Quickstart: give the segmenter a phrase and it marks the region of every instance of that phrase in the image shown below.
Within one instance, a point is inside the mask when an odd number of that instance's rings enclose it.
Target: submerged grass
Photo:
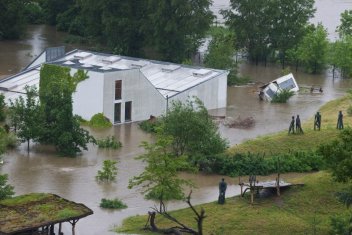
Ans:
[[[329,234],[330,226],[330,217],[336,214],[344,213],[348,210],[335,198],[335,193],[341,189],[344,185],[334,183],[331,179],[330,173],[322,172],[318,172],[295,180],[295,182],[304,183],[303,187],[294,187],[283,192],[282,196],[279,198],[275,196],[267,198],[255,199],[255,204],[250,206],[248,197],[242,198],[240,197],[228,198],[225,205],[219,205],[214,202],[197,206],[197,210],[204,207],[207,217],[204,221],[204,234],[222,235],[251,234],[313,234],[313,230],[318,234]],[[122,227],[116,229],[116,231],[124,233],[153,234],[141,230],[144,226],[147,220],[147,216],[134,216],[125,220]],[[194,215],[190,209],[183,209],[170,213],[185,223],[196,228],[196,225],[193,219]],[[157,216],[157,225],[163,228],[174,226],[171,222]]]
[[[313,129],[314,117],[304,123],[302,127],[304,131],[303,135],[298,134],[288,135],[286,130],[275,134],[259,137],[255,139],[244,142],[229,149],[228,152],[232,154],[237,153],[244,153],[248,152],[265,154],[267,157],[274,154],[310,150],[316,149],[319,145],[327,143],[338,137],[339,132],[336,127],[338,112],[340,109],[344,114],[344,126],[352,126],[352,121],[347,114],[347,110],[352,100],[347,96],[330,102],[321,107],[320,112],[322,116],[321,131],[314,131]]]

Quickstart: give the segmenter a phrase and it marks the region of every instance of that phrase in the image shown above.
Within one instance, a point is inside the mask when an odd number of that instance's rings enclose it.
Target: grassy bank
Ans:
[[[244,142],[229,149],[229,153],[244,153],[248,152],[257,153],[265,153],[267,156],[272,154],[281,153],[286,153],[289,151],[298,151],[313,150],[321,144],[327,143],[336,138],[339,132],[336,128],[337,117],[339,110],[342,110],[344,114],[344,126],[351,126],[352,122],[352,118],[347,116],[347,108],[352,102],[348,96],[330,102],[321,107],[320,112],[322,116],[321,131],[314,131],[313,128],[314,118],[312,118],[303,124],[304,135],[288,135],[287,130],[270,135],[259,137],[255,139]]]
[[[275,196],[267,198],[256,199],[253,206],[249,204],[249,199],[239,197],[229,198],[224,206],[220,205],[214,202],[202,205],[206,212],[207,217],[204,222],[204,234],[223,235],[248,234],[313,234],[315,229],[316,234],[328,234],[330,227],[330,217],[336,214],[346,213],[347,209],[343,205],[336,200],[335,193],[343,186],[333,182],[329,174],[324,172],[319,172],[298,179],[295,181],[306,185],[302,187],[296,187],[286,190],[279,199]],[[125,220],[122,227],[116,230],[125,233],[152,234],[141,231],[147,220],[147,216],[135,216]],[[172,214],[187,224],[193,223],[193,227],[196,228],[193,218],[194,216],[189,209],[184,209],[173,212]],[[157,225],[164,227],[173,226],[170,222],[160,217],[157,221]],[[198,205],[197,210],[201,209]]]

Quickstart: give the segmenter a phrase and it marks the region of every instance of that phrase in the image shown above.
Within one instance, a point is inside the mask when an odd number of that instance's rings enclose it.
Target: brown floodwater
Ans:
[[[77,235],[103,235],[112,233],[108,231],[116,225],[120,225],[123,219],[129,216],[146,213],[155,202],[142,199],[141,188],[127,189],[128,180],[143,171],[143,164],[134,158],[144,152],[140,145],[141,141],[152,141],[154,137],[141,131],[136,123],[117,126],[104,130],[91,130],[92,134],[97,138],[114,135],[123,143],[123,147],[117,151],[99,149],[95,146],[89,145],[89,150],[75,158],[58,157],[51,149],[37,145],[32,145],[28,156],[25,144],[20,145],[17,149],[10,151],[4,155],[5,164],[0,168],[0,172],[9,174],[9,183],[15,186],[16,195],[34,192],[43,192],[54,193],[68,199],[85,204],[93,210],[95,214],[77,222]],[[232,118],[252,116],[256,122],[255,127],[248,129],[231,129],[219,124],[221,135],[227,139],[231,145],[238,144],[245,140],[269,133],[287,129],[292,115],[299,114],[304,121],[310,118],[318,109],[322,105],[328,101],[343,95],[347,89],[352,87],[351,81],[337,78],[333,79],[331,73],[327,72],[319,75],[310,75],[300,72],[293,72],[299,85],[308,87],[312,85],[321,86],[324,91],[322,95],[313,95],[302,92],[292,97],[287,104],[272,104],[259,101],[256,91],[256,85],[243,87],[228,87],[228,104],[226,109],[212,110],[211,115],[225,115]],[[28,27],[26,38],[16,41],[0,41],[0,78],[16,73],[26,66],[37,55],[48,46],[60,46],[67,34],[57,31],[52,27],[41,25]],[[194,175],[182,173],[182,177],[193,180],[197,187],[193,192],[192,196],[194,204],[198,204],[215,201],[218,195],[218,183],[222,176],[198,174]],[[352,0],[318,0],[316,4],[318,10],[314,22],[322,21],[328,28],[329,32],[333,32],[339,21],[339,13],[352,6]],[[265,66],[256,66],[244,63],[240,67],[240,72],[251,77],[258,84],[268,82],[280,76],[281,68],[275,65]],[[102,166],[102,162],[107,159],[117,160],[119,169],[116,183],[102,184],[96,182],[95,175]],[[102,198],[114,198],[118,198],[128,205],[127,209],[115,211],[101,209],[98,204]],[[225,177],[229,185],[227,192],[227,196],[239,195],[238,179]],[[215,0],[213,10],[228,7],[228,0]],[[173,209],[186,207],[186,203],[178,202],[169,202],[168,208]],[[286,180],[301,176],[301,174],[289,174],[282,177]],[[70,227],[67,223],[64,231],[69,231]],[[264,179],[274,179],[276,176],[269,176]]]

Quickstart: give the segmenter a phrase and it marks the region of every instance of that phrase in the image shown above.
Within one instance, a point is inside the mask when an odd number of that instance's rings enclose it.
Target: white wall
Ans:
[[[132,122],[149,119],[150,115],[158,116],[164,113],[166,109],[166,100],[143,75],[138,69],[132,69],[128,70],[106,73],[105,72],[104,87],[104,115],[107,117],[113,122],[114,118],[114,103],[121,103],[121,123],[125,123],[125,102],[132,101]],[[122,80],[122,100],[115,100],[115,80]]]
[[[88,76],[90,77],[83,81],[82,81],[77,85],[76,92],[74,92],[72,96],[73,100],[73,113],[82,116],[85,120],[90,120],[92,116],[98,113],[103,113],[103,96],[104,74],[96,72],[88,71]],[[77,70],[71,68],[71,74],[74,74]]]
[[[185,102],[189,97],[196,96],[203,102],[205,106],[208,110],[222,108],[226,107],[227,103],[227,73],[224,73],[203,83],[196,86],[177,95],[171,98],[170,98],[169,102],[173,100],[179,100]]]

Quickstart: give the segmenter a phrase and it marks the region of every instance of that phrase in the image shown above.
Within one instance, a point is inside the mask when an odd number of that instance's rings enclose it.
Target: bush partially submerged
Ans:
[[[108,199],[102,198],[104,199],[101,199],[100,207],[102,208],[111,209],[122,209],[127,208],[127,205],[122,202],[121,200],[117,199]]]
[[[286,103],[294,94],[294,92],[286,89],[285,89],[280,92],[275,94],[273,97],[271,101],[273,103]]]
[[[109,136],[104,139],[97,140],[97,144],[99,148],[108,148],[117,149],[121,147],[122,147],[122,143],[119,141],[113,136]]]
[[[104,181],[108,182],[113,181],[116,179],[117,171],[117,165],[116,167],[117,162],[113,160],[104,160],[102,170],[98,170],[98,172],[96,178],[99,181]]]
[[[91,127],[98,128],[102,128],[111,127],[112,125],[112,124],[109,119],[104,116],[103,113],[98,113],[94,115],[89,122],[89,124]]]

